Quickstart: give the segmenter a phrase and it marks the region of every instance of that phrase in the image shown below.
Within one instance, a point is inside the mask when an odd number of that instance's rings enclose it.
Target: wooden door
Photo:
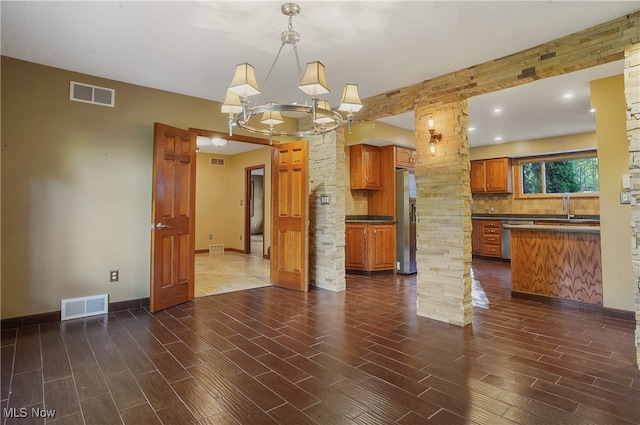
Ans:
[[[195,210],[195,199],[196,133],[172,127],[155,122],[154,129],[152,215],[151,266],[150,311],[155,312],[191,300],[194,296]]]
[[[273,285],[308,292],[308,159],[307,142],[292,142],[276,146],[273,151],[272,166],[272,211],[271,278]]]
[[[355,270],[364,270],[368,269],[367,226],[364,224],[347,224],[345,227],[345,268]]]

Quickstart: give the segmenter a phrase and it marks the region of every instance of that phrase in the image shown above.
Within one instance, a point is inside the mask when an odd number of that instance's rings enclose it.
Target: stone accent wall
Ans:
[[[469,187],[469,162],[467,132],[466,101],[469,97],[622,59],[628,47],[640,42],[640,11],[520,52],[444,75],[409,86],[364,99],[364,108],[356,115],[357,121],[368,121],[413,110],[415,114],[418,163],[416,173],[419,196],[417,207],[421,221],[418,226],[419,241],[418,246],[418,314],[446,322],[464,325],[470,322],[470,233],[471,197]],[[434,118],[436,128],[443,133],[443,141],[438,145],[436,154],[432,157],[428,150],[426,123],[430,115]]]
[[[628,48],[625,54],[624,75],[625,95],[627,106],[627,132],[629,143],[629,150],[630,172],[633,177],[633,183],[631,191],[632,198],[631,213],[632,239],[631,243],[633,268],[636,315],[636,345],[637,365],[640,365],[640,42]]]
[[[311,284],[321,288],[337,291],[346,290],[345,261],[345,192],[348,188],[345,176],[344,133],[339,131],[309,138],[309,217],[310,221],[309,230],[309,277]],[[321,205],[321,196],[329,196],[329,205]]]

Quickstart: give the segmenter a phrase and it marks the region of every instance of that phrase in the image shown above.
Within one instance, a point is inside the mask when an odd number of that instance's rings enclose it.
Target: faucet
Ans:
[[[569,193],[565,192],[563,195],[562,201],[563,211],[567,213],[567,217],[568,221],[572,217],[570,213],[570,197]]]

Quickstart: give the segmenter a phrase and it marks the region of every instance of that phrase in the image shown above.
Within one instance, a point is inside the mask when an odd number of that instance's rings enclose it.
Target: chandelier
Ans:
[[[281,8],[283,14],[289,16],[288,30],[281,33],[281,46],[263,84],[263,89],[267,84],[270,76],[285,45],[292,45],[300,83],[298,87],[306,95],[312,97],[309,105],[305,96],[304,104],[280,104],[273,102],[250,106],[248,97],[261,93],[256,80],[254,67],[248,63],[237,65],[233,79],[227,90],[221,111],[228,114],[229,132],[230,136],[234,125],[252,133],[264,134],[269,136],[306,137],[323,134],[341,128],[345,121],[341,114],[331,109],[328,101],[320,100],[318,96],[329,92],[325,74],[325,67],[320,61],[308,62],[303,76],[302,74],[296,44],[300,39],[300,34],[293,30],[293,17],[300,13],[300,6],[294,3],[284,3]],[[342,100],[338,110],[345,112],[350,133],[354,115],[362,106],[358,93],[358,86],[354,84],[346,84],[343,90]],[[291,131],[278,130],[274,127],[284,122],[283,115],[300,118],[306,116],[310,117],[312,128],[307,130]],[[252,123],[259,119],[261,126]]]

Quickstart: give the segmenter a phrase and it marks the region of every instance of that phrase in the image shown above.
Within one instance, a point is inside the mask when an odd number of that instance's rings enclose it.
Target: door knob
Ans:
[[[156,225],[156,229],[167,229],[171,227],[171,226],[163,224],[164,223],[159,223]]]

